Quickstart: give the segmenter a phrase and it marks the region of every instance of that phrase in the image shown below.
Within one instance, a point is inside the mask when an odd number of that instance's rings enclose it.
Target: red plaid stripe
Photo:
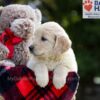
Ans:
[[[16,85],[20,91],[21,93],[24,97],[28,95],[28,92],[29,94],[31,90],[34,89],[34,84],[33,86],[29,80],[28,80],[26,76],[22,77],[20,81],[16,83]]]
[[[62,100],[71,100],[71,99],[73,96],[77,88],[79,78],[78,78],[77,74],[73,72],[69,73],[68,77],[67,78],[66,84],[63,88],[59,90],[54,87],[52,83],[52,74],[53,76],[52,72],[49,74],[50,78],[49,85],[44,88],[39,87],[36,83],[34,73],[30,70],[24,66],[18,66],[14,68],[9,68],[1,66],[0,69],[0,94],[2,94],[2,95],[5,99],[6,100],[59,100],[57,99]]]

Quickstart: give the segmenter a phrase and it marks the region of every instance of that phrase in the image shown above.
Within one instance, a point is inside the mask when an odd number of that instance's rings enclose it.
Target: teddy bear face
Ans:
[[[41,25],[41,16],[42,16],[40,11],[38,9],[34,9],[27,5],[13,4],[11,5],[9,5],[5,7],[1,7],[0,12],[1,16],[0,14],[0,31],[2,31],[6,28],[10,27],[12,22],[16,19],[23,18],[28,18],[34,22],[39,25],[40,23]]]
[[[27,18],[21,18],[19,19],[14,20],[11,24],[11,27],[10,28],[14,35],[19,37],[23,39],[25,40],[23,41],[28,40],[32,39],[32,38],[35,31],[35,26],[33,22],[31,22],[33,21]]]

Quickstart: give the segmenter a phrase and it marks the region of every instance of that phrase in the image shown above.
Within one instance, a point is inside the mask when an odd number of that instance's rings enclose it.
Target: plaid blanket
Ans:
[[[0,98],[4,97],[3,98],[6,100],[71,100],[73,96],[74,95],[76,90],[77,90],[79,79],[78,75],[74,72],[70,72],[68,75],[67,79],[66,80],[66,85],[61,89],[57,89],[53,86],[52,81],[52,77],[53,75],[51,71],[49,74],[50,80],[48,86],[47,86],[44,88],[39,87],[36,83],[34,73],[29,69],[25,66],[17,66],[13,68],[10,67],[0,66],[0,96],[1,94]],[[3,99],[0,99],[1,100]]]

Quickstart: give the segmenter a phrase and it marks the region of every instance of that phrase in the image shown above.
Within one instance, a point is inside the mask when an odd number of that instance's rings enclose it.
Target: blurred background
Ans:
[[[0,5],[4,6],[15,3],[23,4],[27,4],[33,7],[34,8],[38,8],[41,10],[43,17],[43,23],[47,21],[55,21],[59,23],[66,31],[69,35],[73,43],[72,47],[74,50],[78,64],[79,70],[80,79],[80,83],[77,95],[77,100],[100,100],[100,45],[99,47],[100,41],[100,20],[98,19],[91,20],[89,19],[82,19],[82,0],[43,0],[0,0]]]

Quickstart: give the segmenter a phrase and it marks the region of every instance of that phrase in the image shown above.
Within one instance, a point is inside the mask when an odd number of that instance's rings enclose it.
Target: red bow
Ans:
[[[14,53],[14,45],[16,45],[23,41],[23,39],[14,35],[14,33],[8,28],[6,29],[5,30],[2,34],[1,32],[0,38],[0,42],[2,42],[5,46],[6,44],[6,46],[9,50],[10,51],[7,57],[8,58],[12,59],[11,58],[13,57]]]

